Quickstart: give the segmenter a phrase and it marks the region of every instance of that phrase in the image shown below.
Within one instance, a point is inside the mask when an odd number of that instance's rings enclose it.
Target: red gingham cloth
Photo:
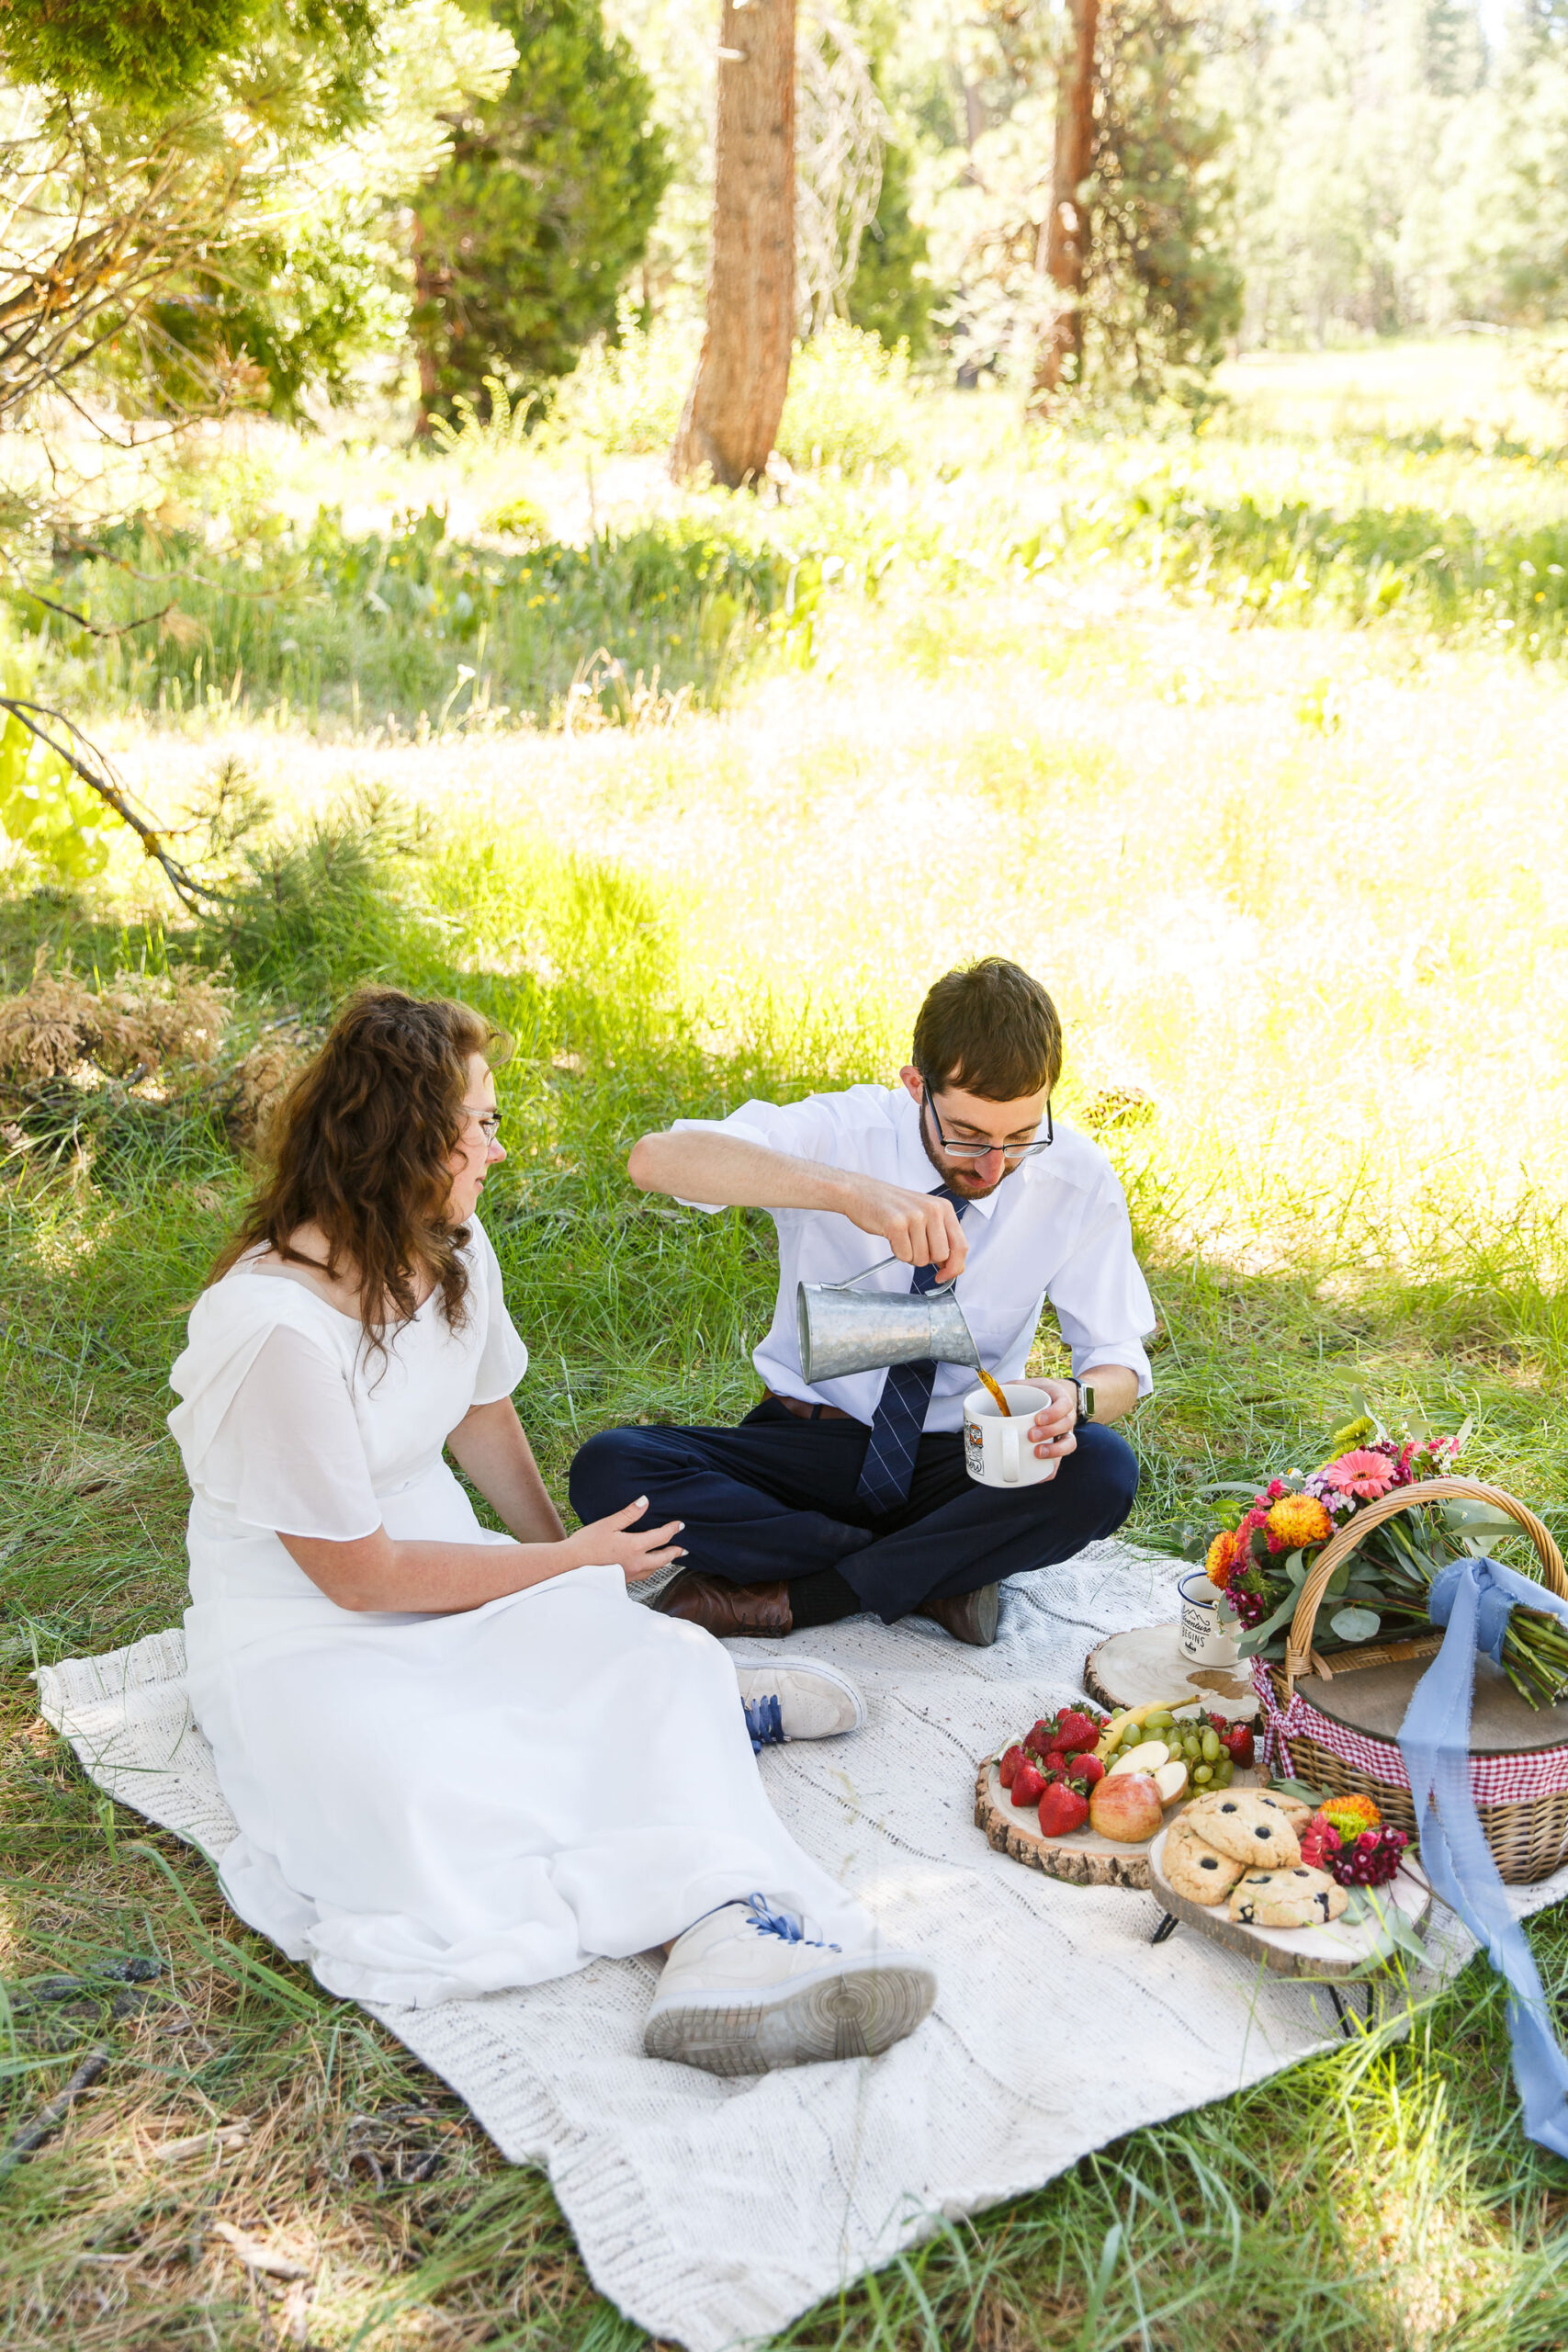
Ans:
[[[1289,1747],[1292,1737],[1310,1737],[1337,1755],[1347,1765],[1382,1783],[1408,1790],[1410,1781],[1398,1746],[1361,1735],[1323,1714],[1304,1700],[1299,1688],[1293,1690],[1287,1709],[1280,1709],[1268,1667],[1263,1658],[1253,1658],[1252,1678],[1260,1704],[1263,1727],[1262,1752],[1265,1764],[1277,1777],[1296,1778]],[[1470,1760],[1471,1791],[1477,1806],[1525,1803],[1568,1789],[1568,1746],[1501,1755],[1472,1755]]]

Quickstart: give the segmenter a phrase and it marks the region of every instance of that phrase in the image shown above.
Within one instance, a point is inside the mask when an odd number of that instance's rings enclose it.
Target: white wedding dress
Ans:
[[[275,1532],[348,1541],[385,1526],[392,1538],[490,1543],[441,1448],[470,1407],[509,1396],[528,1361],[505,1309],[494,1250],[474,1225],[466,1325],[452,1332],[434,1295],[376,1358],[357,1325],[299,1280],[239,1266],[200,1296],[170,1382],[181,1402],[169,1418],[194,1492],[188,1525],[191,1602],[186,1620],[189,1692],[240,1833],[220,1859],[221,1886],[234,1909],[342,1996],[417,2006],[556,1978],[600,1955],[626,1956],[671,1939],[715,1905],[756,1890],[814,1917],[819,1933],[855,1951],[873,1935],[868,1915],[787,1836],[764,1796],[727,1651],[707,1634],[630,1600],[618,1566],[586,1566],[469,1611],[446,1615],[354,1612],[338,1607],[297,1566]]]

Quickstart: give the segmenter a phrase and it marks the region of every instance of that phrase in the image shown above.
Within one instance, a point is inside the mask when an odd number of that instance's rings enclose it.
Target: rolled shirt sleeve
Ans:
[[[680,1119],[672,1123],[671,1132],[706,1132],[728,1136],[803,1159],[841,1164],[833,1155],[838,1130],[832,1114],[835,1097],[813,1096],[794,1104],[777,1105],[752,1099],[721,1120]],[[673,1195],[682,1205],[716,1215],[722,1205]]]
[[[1134,1255],[1128,1216],[1121,1200],[1081,1236],[1071,1254],[1054,1273],[1046,1293],[1071,1355],[1074,1374],[1082,1380],[1097,1366],[1120,1365],[1136,1374],[1140,1400],[1153,1392],[1152,1368],[1142,1338],[1153,1330],[1156,1318],[1150,1292]]]

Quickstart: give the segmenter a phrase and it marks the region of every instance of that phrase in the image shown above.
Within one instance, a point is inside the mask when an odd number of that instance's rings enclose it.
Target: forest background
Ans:
[[[179,1618],[185,1497],[163,1419],[183,1318],[247,1185],[258,1128],[347,986],[371,973],[482,1002],[518,1041],[500,1084],[510,1149],[486,1209],[533,1360],[521,1405],[558,1496],[573,1447],[606,1422],[742,1413],[774,1274],[766,1218],[700,1219],[631,1193],[628,1144],[668,1117],[887,1075],[934,973],[999,948],[1049,980],[1069,1030],[1062,1105],[1116,1161],[1159,1308],[1135,1532],[1201,1528],[1210,1483],[1298,1465],[1365,1401],[1391,1423],[1472,1424],[1469,1460],[1568,1529],[1560,1392],[1568,1360],[1564,644],[1568,623],[1568,16],[1551,0],[1481,11],[1438,0],[1240,7],[1109,0],[1097,12],[1079,279],[1060,277],[1057,125],[1086,0],[799,9],[794,356],[767,469],[736,492],[668,465],[707,316],[719,14],[658,0],[12,1],[0,15],[0,1335],[7,1439],[0,1476],[0,2333],[17,2347],[509,2346],[626,2352],[645,2339],[594,2294],[540,2174],[502,2165],[458,2104],[385,2033],[236,1927],[196,1857],[98,1797],[36,1716],[35,1663],[107,1649]],[[795,2346],[1536,2350],[1568,2339],[1562,2172],[1518,2134],[1496,1986],[1479,1964],[1451,1990],[1277,2083],[1116,2144],[1033,2197],[952,2228],[792,2329]],[[1555,1911],[1530,1927],[1551,1997],[1568,2008],[1568,1931]]]

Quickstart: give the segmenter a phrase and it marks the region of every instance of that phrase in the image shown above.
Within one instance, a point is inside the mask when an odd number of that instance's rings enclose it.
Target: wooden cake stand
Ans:
[[[1009,1791],[1000,1783],[998,1758],[988,1758],[980,1766],[976,1783],[976,1822],[994,1849],[1044,1874],[1075,1885],[1116,1887],[1135,1892],[1151,1891],[1150,1850],[1156,1838],[1136,1844],[1108,1840],[1087,1826],[1063,1837],[1048,1838],[1040,1831],[1036,1808],[1013,1808]],[[1231,1784],[1237,1788],[1261,1785],[1256,1770],[1236,1771]]]
[[[1281,1974],[1336,1979],[1351,1977],[1393,1957],[1396,1947],[1373,1913],[1353,1927],[1344,1917],[1321,1927],[1285,1929],[1246,1926],[1229,1920],[1226,1903],[1206,1907],[1177,1894],[1161,1872],[1166,1832],[1162,1831],[1152,1843],[1148,1860],[1149,1886],[1168,1917],[1194,1928],[1219,1944]],[[1406,1857],[1392,1883],[1375,1891],[1381,1900],[1393,1902],[1414,1929],[1420,1930],[1431,1908],[1431,1888],[1417,1865]]]
[[[1247,1660],[1224,1666],[1196,1666],[1180,1648],[1179,1624],[1171,1623],[1133,1629],[1109,1637],[1088,1655],[1084,1668],[1085,1690],[1095,1703],[1111,1712],[1160,1702],[1179,1705],[1196,1702],[1233,1722],[1251,1722],[1259,1712]]]

